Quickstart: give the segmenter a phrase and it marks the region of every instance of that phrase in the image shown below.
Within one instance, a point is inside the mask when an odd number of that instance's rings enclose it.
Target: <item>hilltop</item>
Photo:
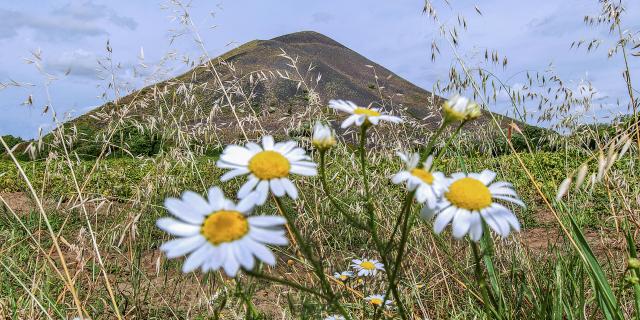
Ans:
[[[199,137],[208,137],[201,144],[221,144],[239,140],[246,136],[252,138],[265,133],[287,136],[308,135],[309,122],[321,112],[333,119],[341,117],[329,112],[316,110],[324,107],[331,98],[348,99],[362,105],[372,105],[410,120],[411,126],[407,130],[410,139],[418,142],[435,129],[441,118],[438,111],[443,99],[415,85],[382,66],[328,37],[314,31],[304,31],[281,36],[268,40],[254,40],[199,65],[179,76],[147,87],[132,93],[116,102],[108,103],[68,123],[79,135],[80,143],[109,137],[108,124],[120,123],[121,141],[131,148],[131,143],[143,144],[145,148],[153,149],[169,140],[176,140],[165,133],[148,133],[163,127],[163,123],[179,121],[184,131]],[[486,114],[464,130],[473,130],[482,127],[490,120]],[[514,120],[498,116],[504,123]],[[152,149],[143,153],[154,153]],[[164,139],[161,144],[156,139]]]

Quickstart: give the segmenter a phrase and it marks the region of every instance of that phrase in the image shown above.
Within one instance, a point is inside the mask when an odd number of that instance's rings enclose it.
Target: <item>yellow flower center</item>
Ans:
[[[370,270],[374,270],[375,268],[375,264],[369,261],[362,261],[360,265],[363,269]]]
[[[341,275],[339,276],[340,280],[345,281],[349,278],[345,275]]]
[[[278,152],[274,151],[262,151],[253,156],[249,162],[248,167],[251,172],[258,178],[264,180],[269,180],[275,178],[287,177],[289,175],[290,163],[288,159]]]
[[[202,235],[211,243],[215,245],[240,239],[248,233],[249,229],[249,225],[247,220],[243,214],[237,211],[229,211],[221,210],[210,214],[206,219],[201,229]]]
[[[419,178],[420,179],[424,182],[430,185],[432,184],[434,179],[433,175],[429,172],[425,170],[417,168],[416,168],[411,171],[412,175]]]
[[[373,305],[380,306],[383,304],[383,300],[379,298],[373,298],[368,301]]]
[[[480,181],[473,178],[465,177],[454,182],[449,186],[449,191],[445,193],[445,197],[454,205],[459,208],[463,208],[469,210],[479,210],[490,206],[492,202],[491,194],[488,188]]]
[[[354,110],[354,114],[363,115],[368,116],[366,117],[376,116],[380,116],[381,114],[381,113],[371,109],[359,107]]]

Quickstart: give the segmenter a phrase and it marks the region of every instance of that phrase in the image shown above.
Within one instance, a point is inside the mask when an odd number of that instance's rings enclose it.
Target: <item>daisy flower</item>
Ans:
[[[353,272],[349,271],[344,271],[340,273],[339,272],[335,272],[333,276],[334,276],[334,278],[343,282],[347,281],[348,280],[354,276]]]
[[[355,123],[356,126],[362,126],[363,124],[370,125],[370,124],[377,125],[380,120],[396,123],[401,123],[402,119],[394,116],[383,114],[380,108],[370,108],[360,107],[350,101],[338,100],[332,100],[328,103],[331,108],[351,114],[348,118],[344,120],[341,126],[342,128],[346,128]]]
[[[317,149],[324,150],[331,148],[332,146],[336,144],[336,140],[332,131],[330,127],[319,122],[316,122],[313,129],[312,143]]]
[[[435,233],[441,233],[451,221],[454,238],[461,238],[468,233],[473,241],[478,241],[483,233],[483,221],[498,234],[504,238],[509,235],[512,229],[516,231],[520,231],[520,223],[514,214],[507,208],[494,200],[501,200],[525,207],[524,203],[520,199],[510,183],[504,182],[492,182],[497,174],[489,170],[485,170],[480,173],[454,173],[447,183],[446,190],[437,206],[433,209],[426,206],[422,210],[422,218],[429,219],[435,216],[434,229]]]
[[[204,272],[223,268],[226,274],[231,277],[235,277],[240,267],[250,271],[256,263],[254,257],[263,262],[273,266],[276,262],[275,256],[266,245],[287,245],[288,241],[282,226],[287,222],[284,218],[277,216],[248,216],[254,207],[255,196],[246,197],[237,204],[230,200],[226,199],[220,188],[214,187],[208,190],[208,200],[191,191],[184,192],[181,198],[167,198],[164,204],[167,210],[176,218],[166,217],[158,219],[156,224],[160,229],[178,238],[165,242],[160,248],[166,255],[170,259],[189,254],[182,267],[183,272],[187,273],[199,268]]]
[[[297,143],[293,141],[274,143],[273,136],[263,136],[261,145],[249,141],[245,146],[231,145],[226,147],[216,165],[220,168],[232,170],[223,175],[220,180],[224,182],[241,175],[249,174],[249,179],[239,190],[237,196],[242,199],[254,192],[258,195],[256,203],[261,205],[265,203],[270,189],[276,197],[281,197],[286,194],[293,199],[297,199],[298,191],[289,178],[290,173],[305,176],[315,176],[317,172],[315,163],[311,162],[304,149],[297,147]]]
[[[418,167],[419,155],[416,153],[403,154],[405,153],[398,153],[398,155],[405,164],[406,168],[393,176],[391,180],[395,184],[406,182],[407,189],[410,191],[416,191],[415,196],[416,200],[420,203],[427,201],[430,206],[435,205],[438,200],[442,195],[446,179],[443,173],[430,171],[433,158],[430,156],[423,164],[421,168]]]
[[[367,301],[372,305],[376,307],[383,307],[381,306],[389,307],[392,303],[393,302],[389,300],[385,300],[385,296],[377,294],[378,295],[370,295],[364,299]]]
[[[352,267],[356,270],[359,277],[366,276],[375,276],[378,271],[385,271],[384,267],[382,263],[378,262],[378,260],[363,258],[365,259],[352,259]]]
[[[472,120],[477,118],[481,116],[481,110],[479,105],[465,97],[456,95],[444,103],[443,108],[444,113],[447,120],[452,121],[463,121]]]
[[[340,315],[330,315],[332,316],[328,316],[323,319],[325,320],[345,320],[344,316]]]

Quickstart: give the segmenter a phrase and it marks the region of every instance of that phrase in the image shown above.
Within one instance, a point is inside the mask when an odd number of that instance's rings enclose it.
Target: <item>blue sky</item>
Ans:
[[[3,3],[0,8],[0,76],[0,102],[0,134],[11,134],[29,138],[36,136],[39,129],[51,130],[51,114],[42,115],[42,108],[49,103],[44,84],[46,80],[36,67],[25,60],[40,49],[43,70],[57,79],[49,84],[50,101],[60,117],[74,117],[104,103],[106,97],[101,97],[108,82],[96,70],[98,60],[106,56],[106,41],[113,47],[113,64],[121,66],[118,81],[133,90],[158,79],[153,71],[168,53],[175,53],[174,60],[166,63],[170,73],[158,75],[162,77],[186,71],[187,67],[179,61],[184,55],[196,59],[203,53],[189,35],[170,41],[172,31],[181,28],[172,17],[172,9],[161,9],[167,3],[158,1],[86,0],[75,1],[63,0],[49,1],[25,0]],[[451,54],[441,42],[443,53],[434,63],[430,59],[431,40],[439,38],[437,27],[421,12],[423,0],[370,1],[316,1],[282,0],[213,1],[193,0],[191,14],[198,27],[209,55],[213,57],[253,39],[267,39],[288,33],[305,30],[319,31],[429,91],[437,80],[444,81],[453,62]],[[598,1],[574,0],[507,1],[503,0],[455,1],[449,6],[438,0],[433,0],[444,23],[455,23],[458,12],[466,17],[470,30],[461,36],[464,45],[460,49],[466,59],[473,62],[487,49],[496,49],[509,58],[509,67],[499,73],[510,85],[517,86],[522,71],[544,71],[552,64],[556,73],[569,83],[578,86],[584,80],[591,81],[606,108],[591,112],[590,116],[606,121],[612,115],[626,112],[626,108],[614,106],[618,98],[624,105],[626,91],[621,76],[623,65],[620,57],[607,58],[607,51],[612,42],[606,40],[594,53],[569,48],[572,41],[610,38],[605,28],[587,28],[582,21],[584,16],[598,13]],[[627,3],[626,28],[640,30],[640,4]],[[640,58],[631,58],[633,71],[640,77]],[[30,95],[34,98],[32,106],[22,104]],[[474,12],[476,4],[482,10],[482,17]],[[11,86],[12,81],[28,85],[20,87]],[[494,111],[504,111],[499,104]]]

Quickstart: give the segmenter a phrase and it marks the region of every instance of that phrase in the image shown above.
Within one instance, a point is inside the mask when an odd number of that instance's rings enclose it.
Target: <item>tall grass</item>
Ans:
[[[101,65],[113,102],[67,125],[55,116],[55,101],[47,102],[58,129],[34,141],[11,145],[0,137],[5,152],[0,165],[0,314],[7,319],[110,318],[318,319],[335,312],[327,301],[290,284],[329,290],[353,318],[432,318],[569,319],[592,318],[621,319],[638,318],[640,299],[637,259],[638,155],[640,136],[636,94],[628,61],[638,44],[632,32],[625,32],[623,8],[619,2],[601,1],[602,13],[585,19],[588,24],[608,26],[616,43],[610,52],[623,56],[631,115],[605,127],[581,125],[572,110],[592,105],[590,98],[571,91],[556,74],[527,74],[528,90],[515,91],[495,76],[491,69],[509,66],[507,57],[487,52],[485,64],[473,67],[459,50],[461,26],[442,24],[435,10],[438,5],[426,1],[424,12],[443,33],[432,46],[435,60],[439,51],[450,50],[456,58],[449,77],[433,90],[440,97],[466,91],[489,110],[506,91],[515,113],[530,121],[525,106],[535,102],[543,108],[539,121],[552,122],[561,133],[528,129],[515,122],[505,127],[499,119],[491,118],[491,125],[458,132],[452,127],[432,146],[440,154],[435,168],[447,174],[488,168],[497,172],[500,179],[512,182],[528,208],[516,211],[524,231],[505,240],[486,234],[476,251],[446,233],[434,234],[431,223],[416,219],[419,209],[414,207],[398,220],[403,192],[388,179],[402,167],[393,151],[427,149],[434,128],[409,117],[400,127],[371,129],[365,145],[372,209],[358,197],[364,187],[355,143],[358,132],[347,131],[329,154],[312,153],[313,160],[326,162],[326,176],[336,197],[333,204],[323,190],[320,176],[299,181],[300,200],[283,202],[302,237],[317,245],[310,248],[319,260],[309,259],[295,240],[289,247],[274,248],[279,264],[254,271],[287,280],[280,283],[243,275],[231,280],[219,272],[182,274],[179,261],[164,259],[157,247],[168,238],[155,227],[156,218],[166,215],[161,201],[188,189],[204,193],[223,174],[214,164],[225,144],[253,140],[268,133],[293,139],[310,150],[311,127],[316,119],[333,122],[338,117],[325,107],[326,100],[316,89],[326,79],[284,51],[278,59],[286,60],[290,69],[242,74],[231,62],[209,57],[186,3],[175,0],[167,8],[182,29],[175,34],[191,34],[202,51],[196,71],[126,95],[108,51]],[[332,280],[333,272],[347,269],[352,258],[374,255],[382,241],[403,242],[404,249],[377,259],[398,258],[403,268],[387,271],[393,278],[344,282]],[[275,81],[294,82],[305,102],[285,112],[283,107],[256,104],[260,86]],[[362,301],[366,295],[384,291],[396,280],[395,309],[375,310]],[[376,236],[353,226],[338,208],[376,222]],[[374,68],[371,72],[381,99],[374,104],[398,108]],[[30,60],[43,72],[43,87],[51,87],[39,53]],[[272,203],[258,209],[258,214],[281,214],[283,210]],[[414,223],[411,233],[394,232],[398,221]],[[223,185],[227,196],[233,196],[241,183]],[[431,110],[440,110],[440,99],[423,102]],[[203,75],[213,80],[199,83],[191,80]],[[584,179],[579,179],[581,167],[587,167]]]

